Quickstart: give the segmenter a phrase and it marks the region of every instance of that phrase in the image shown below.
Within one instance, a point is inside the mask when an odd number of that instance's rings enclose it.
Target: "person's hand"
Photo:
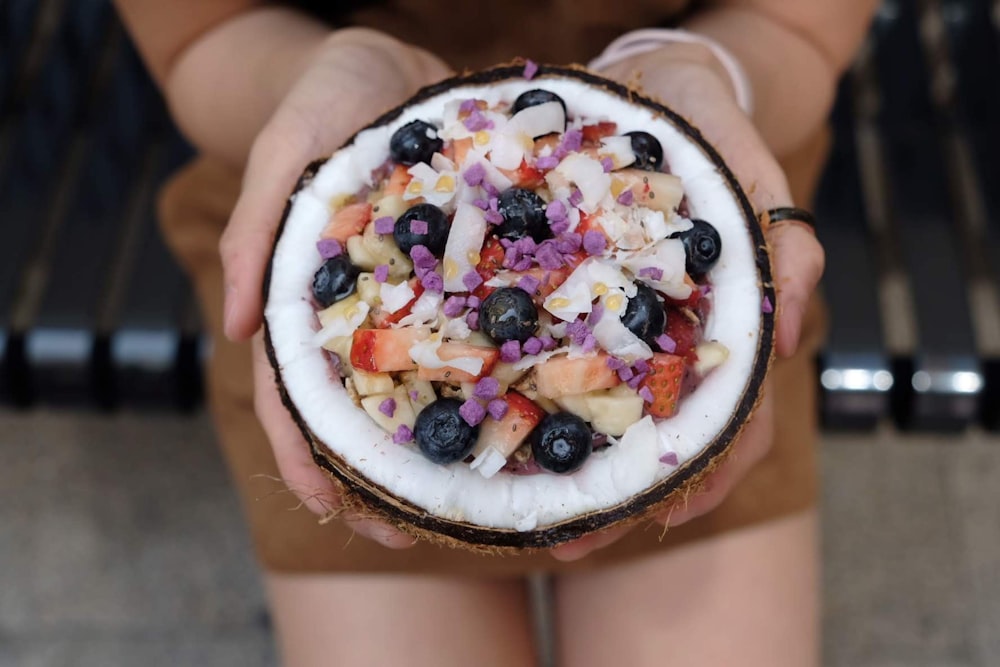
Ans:
[[[275,379],[258,333],[262,320],[262,280],[286,200],[306,165],[335,151],[348,137],[378,115],[403,101],[419,88],[449,75],[449,68],[434,56],[372,30],[345,29],[332,34],[314,53],[311,62],[253,144],[244,175],[242,191],[220,243],[225,289],[224,327],[227,338],[240,341],[254,336],[255,411],[269,438],[282,479],[310,510],[325,516],[341,507],[338,492],[328,476],[315,465],[308,446],[278,397]],[[346,514],[342,517],[363,535],[395,548],[413,545],[413,539],[384,524]]]
[[[671,45],[658,50],[636,56],[609,67],[601,74],[628,84],[637,84],[645,94],[657,99],[689,120],[719,152],[742,185],[757,213],[776,207],[793,205],[784,173],[756,131],[750,119],[737,106],[729,79],[707,50],[691,45]],[[795,351],[806,306],[823,270],[824,253],[815,236],[800,225],[778,223],[767,230],[777,296],[776,350],[780,357],[790,357]],[[768,453],[773,439],[773,405],[766,385],[765,394],[758,409],[724,462],[705,479],[702,487],[683,502],[671,506],[656,517],[659,522],[674,527],[716,508],[751,468]],[[624,527],[590,535],[552,549],[553,556],[561,560],[576,560],[621,538],[630,528]]]

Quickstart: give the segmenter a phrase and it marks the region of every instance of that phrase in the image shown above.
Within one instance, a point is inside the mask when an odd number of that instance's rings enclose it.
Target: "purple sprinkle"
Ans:
[[[558,341],[551,336],[547,335],[539,338],[542,344],[542,349],[545,351],[555,350],[558,345]]]
[[[712,289],[711,284],[706,284],[699,286],[699,290],[702,296],[706,296],[711,293]]]
[[[531,60],[527,60],[524,68],[523,75],[525,79],[530,80],[534,78],[538,71],[538,66],[535,62]]]
[[[514,271],[519,272],[526,271],[531,268],[531,264],[532,262],[531,257],[526,256],[520,260],[511,267]]]
[[[486,414],[485,408],[477,401],[473,399],[468,399],[459,407],[459,412],[463,419],[471,426],[476,426],[482,422]]]
[[[378,234],[393,234],[395,221],[392,217],[386,216],[375,219],[373,223],[374,227],[374,231]]]
[[[606,238],[603,233],[595,230],[588,230],[583,234],[582,244],[585,251],[591,255],[599,255],[603,253],[606,247]]]
[[[612,370],[617,371],[627,366],[626,362],[621,359],[617,357],[612,356],[608,356],[606,360],[606,366]]]
[[[578,129],[574,129],[566,132],[564,135],[557,152],[564,154],[575,151],[579,151],[582,145],[583,135],[582,131]]]
[[[763,299],[762,306],[762,312],[766,314],[770,314],[774,312],[774,308],[772,303],[769,297],[765,295]]]
[[[329,259],[341,255],[343,252],[343,248],[340,242],[335,239],[322,239],[317,242],[317,249],[322,259]]]
[[[471,291],[475,289],[484,282],[482,278],[477,271],[471,270],[462,276],[462,281],[467,290]]]
[[[639,373],[649,373],[650,369],[648,362],[644,359],[637,359],[633,365],[635,371]]]
[[[643,382],[647,375],[646,373],[638,373],[628,380],[627,381],[628,386],[633,389],[637,389],[642,382]]]
[[[487,376],[480,379],[474,388],[473,397],[484,400],[489,400],[494,398],[498,395],[500,386],[498,380],[490,376]]]
[[[529,236],[525,236],[515,241],[513,247],[517,248],[522,254],[531,254],[535,252],[537,245],[534,240]]]
[[[414,435],[411,429],[405,424],[400,424],[396,432],[393,436],[393,442],[396,444],[403,444],[414,440]]]
[[[518,287],[530,294],[534,294],[541,284],[538,278],[527,273],[526,275],[522,276],[518,282]]]
[[[641,277],[648,277],[654,281],[658,281],[662,280],[663,274],[663,270],[658,267],[653,267],[651,266],[642,268],[637,274]]]
[[[668,452],[660,457],[659,460],[662,463],[672,466],[676,466],[680,463],[677,454],[674,452]]]
[[[617,373],[620,380],[624,382],[631,380],[634,376],[632,369],[626,365],[621,368],[617,369]]]
[[[536,355],[543,350],[543,343],[539,338],[531,336],[523,344],[523,350],[525,354],[532,355]]]
[[[431,269],[436,266],[437,260],[431,252],[426,246],[417,244],[410,249],[410,256],[413,261],[415,267],[427,269]]]
[[[519,342],[515,340],[511,340],[502,344],[500,348],[500,360],[507,363],[513,363],[519,361],[521,358],[521,350]]]
[[[447,317],[452,318],[459,316],[464,308],[466,303],[466,298],[459,296],[451,296],[443,303],[443,312]]]
[[[570,339],[573,344],[579,345],[583,345],[587,336],[590,332],[585,323],[580,320],[575,320],[567,324],[566,330],[566,334]]]
[[[493,184],[487,181],[482,182],[482,186],[490,197],[499,197],[500,192]]]
[[[550,270],[558,269],[562,267],[563,261],[554,242],[548,241],[544,241],[538,248],[535,253],[535,260],[543,269]]]
[[[485,168],[481,162],[476,162],[464,172],[463,176],[464,180],[468,186],[473,187],[477,186],[482,183],[486,175]],[[475,203],[478,207],[481,200],[478,200]],[[486,206],[479,206],[485,210]]]
[[[638,395],[647,403],[651,403],[655,400],[652,392],[648,386],[642,386],[638,391]]]
[[[498,211],[499,202],[498,195],[491,195],[489,199],[489,210]]]
[[[677,346],[676,341],[666,334],[662,334],[655,339],[656,344],[665,352],[673,354],[676,350]]]
[[[380,412],[388,417],[393,417],[397,407],[395,399],[391,397],[385,399],[379,404],[378,409]]]
[[[569,202],[572,206],[577,207],[583,202],[583,194],[578,188],[574,188],[569,198]]]
[[[488,202],[484,199],[477,199],[473,201],[473,205],[483,210],[484,211],[488,210]]]
[[[631,189],[626,189],[620,193],[616,200],[620,204],[624,206],[631,206],[634,201],[634,194]]]
[[[433,271],[429,271],[421,277],[421,283],[426,291],[437,293],[443,292],[443,279],[440,274]]]
[[[546,218],[551,222],[560,222],[566,220],[567,212],[565,205],[559,200],[554,200],[547,205],[545,210]]]
[[[487,410],[492,418],[497,421],[502,420],[508,411],[508,403],[504,400],[500,398],[494,398],[496,399],[490,400],[487,406]]]
[[[577,233],[568,233],[560,236],[557,240],[557,248],[561,254],[573,254],[580,250],[582,242],[582,236]]]
[[[491,224],[501,224],[504,220],[503,216],[498,211],[492,210],[487,210],[484,217],[487,222]]]
[[[589,333],[585,337],[582,346],[583,351],[587,353],[592,352],[597,349],[597,339],[593,334]]]
[[[588,319],[588,324],[592,327],[597,325],[600,321],[604,313],[604,307],[600,303],[596,303],[592,306],[592,310]]]
[[[479,330],[479,313],[477,310],[473,310],[466,314],[466,323],[469,328],[474,331]]]
[[[556,168],[560,162],[559,158],[553,155],[540,157],[535,161],[536,168],[543,170],[548,170]]]
[[[466,300],[466,306],[472,308],[479,308],[481,301],[479,297],[473,295],[469,295]]]
[[[385,264],[377,265],[374,269],[374,278],[376,282],[380,283],[384,283],[387,281],[389,273],[389,266]]]
[[[459,108],[459,113],[470,113],[478,108],[477,101],[475,98],[469,98],[462,101]]]
[[[602,166],[605,173],[611,172],[614,168],[614,163],[611,157],[605,157],[600,160]]]
[[[474,132],[487,129],[492,129],[494,124],[482,112],[475,108],[463,122],[463,124],[469,131]]]
[[[564,233],[569,230],[570,222],[566,220],[550,223],[550,228],[554,235],[559,235]]]
[[[424,235],[428,234],[429,226],[427,221],[416,219],[410,220],[410,233],[417,235]]]
[[[409,397],[411,401],[416,402],[419,400],[419,392],[416,390],[412,390],[408,392]]]

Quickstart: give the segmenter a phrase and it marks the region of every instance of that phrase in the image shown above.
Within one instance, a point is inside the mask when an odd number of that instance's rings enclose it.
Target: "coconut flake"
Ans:
[[[437,355],[442,342],[439,338],[429,338],[415,343],[410,347],[408,352],[410,357],[417,365],[430,369],[436,369],[450,367],[476,376],[482,371],[483,359],[479,357],[458,357],[444,361]]]
[[[581,200],[577,206],[586,212],[591,213],[595,211],[599,203],[610,192],[611,178],[604,170],[600,162],[586,155],[574,153],[564,158],[554,171],[558,172],[565,178],[576,185],[581,195]]]
[[[593,334],[604,350],[613,355],[630,362],[641,358],[646,359],[651,358],[653,354],[649,346],[628,329],[618,317],[604,317],[594,327]]]
[[[507,460],[500,451],[490,444],[479,454],[474,459],[470,464],[470,469],[478,471],[485,479],[490,479],[506,465]]]
[[[438,320],[439,310],[443,301],[443,295],[439,293],[430,291],[424,291],[414,303],[409,314],[402,318],[398,323],[400,327],[411,326],[419,326],[429,324]]]
[[[629,166],[635,162],[635,155],[631,146],[631,138],[627,136],[609,136],[601,139],[602,153],[607,153],[609,157],[612,161],[615,169],[619,169]]]
[[[408,283],[404,282],[394,285],[386,282],[382,282],[379,287],[379,295],[382,305],[382,309],[390,314],[398,311],[414,299],[415,293]]]
[[[652,246],[636,252],[618,252],[618,260],[622,266],[631,271],[652,288],[676,299],[687,299],[691,293],[691,287],[685,280],[685,253],[683,243],[680,239],[667,239],[659,241]],[[642,269],[648,267],[657,267],[663,272],[657,280],[641,273]]]
[[[460,202],[453,217],[446,244],[443,263],[444,273],[444,290],[451,292],[459,292],[466,291],[465,279],[470,272],[474,273],[475,265],[478,261],[479,253],[483,245],[487,229],[487,225],[483,210],[471,205]]]
[[[554,132],[562,132],[565,127],[566,120],[563,105],[557,101],[553,101],[528,107],[515,114],[507,125],[507,129],[514,129],[531,138],[541,137]]]

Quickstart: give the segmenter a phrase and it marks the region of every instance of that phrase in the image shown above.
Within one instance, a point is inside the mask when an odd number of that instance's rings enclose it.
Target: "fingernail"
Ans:
[[[233,335],[232,328],[236,313],[236,296],[237,292],[235,287],[231,286],[225,287],[224,304],[224,320],[223,327],[226,337],[232,339]]]

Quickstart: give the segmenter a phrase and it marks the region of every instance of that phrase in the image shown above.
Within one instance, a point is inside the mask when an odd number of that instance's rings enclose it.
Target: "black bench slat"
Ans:
[[[896,223],[896,238],[913,295],[917,335],[909,376],[896,378],[904,400],[899,418],[902,426],[948,430],[960,430],[976,419],[982,380],[972,329],[953,206],[950,197],[939,123],[930,98],[930,81],[919,39],[916,10],[914,3],[891,3],[895,15],[876,21],[875,68],[882,101],[878,119],[891,215]]]
[[[882,333],[878,296],[878,278],[864,203],[855,138],[850,80],[846,79],[841,85],[833,118],[834,144],[817,193],[816,204],[818,232],[829,258],[822,286],[830,311],[830,322],[826,345],[821,356],[822,418],[825,427],[836,429],[872,429],[889,411],[889,393],[894,380]]]
[[[155,95],[131,47],[119,49],[107,86],[101,89],[95,107],[92,134],[74,189],[70,208],[57,233],[50,258],[45,289],[33,322],[25,335],[25,350],[33,391],[39,401],[62,404],[110,403],[106,342],[97,326],[114,268],[119,241],[125,231],[129,204],[151,139],[149,117],[157,112]]]
[[[191,156],[191,149],[178,135],[172,135],[159,150],[151,187],[147,188],[142,206],[137,252],[127,278],[127,289],[111,335],[110,350],[116,404],[131,407],[193,407],[200,395],[200,372],[197,355],[196,332],[189,329],[188,321],[195,306],[188,282],[167,249],[158,229],[155,207],[156,187]]]

